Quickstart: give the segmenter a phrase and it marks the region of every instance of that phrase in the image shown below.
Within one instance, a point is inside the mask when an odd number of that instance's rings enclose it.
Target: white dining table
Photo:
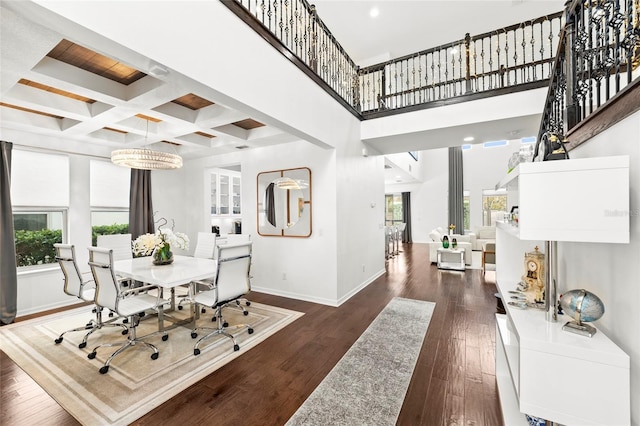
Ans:
[[[189,285],[194,281],[215,277],[217,270],[217,262],[212,259],[197,258],[188,256],[175,255],[173,263],[166,265],[153,265],[151,257],[143,257],[114,261],[114,271],[118,275],[148,284],[157,285],[160,289],[162,298],[164,289],[169,289],[171,293],[171,310],[175,309],[175,287]],[[160,305],[158,318],[160,332],[164,330],[164,319],[165,315],[164,308]],[[196,310],[192,308],[192,318],[196,318]]]

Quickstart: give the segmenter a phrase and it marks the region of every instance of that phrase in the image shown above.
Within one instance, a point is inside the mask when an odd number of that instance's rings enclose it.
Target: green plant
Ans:
[[[41,230],[15,230],[15,237],[16,259],[18,267],[46,264],[55,262],[55,249],[53,245],[56,243],[62,243],[62,230],[57,230],[43,229]],[[98,235],[124,234],[129,232],[129,224],[114,224],[110,225],[96,226],[92,227],[92,245],[96,245]]]
[[[57,230],[43,229],[38,231],[19,230],[15,231],[15,241],[17,266],[27,266],[51,263],[55,262],[55,251],[53,244],[62,242],[62,230]]]
[[[105,235],[124,234],[129,233],[129,224],[115,224],[111,225],[92,226],[92,245],[95,246],[97,245],[97,235]]]

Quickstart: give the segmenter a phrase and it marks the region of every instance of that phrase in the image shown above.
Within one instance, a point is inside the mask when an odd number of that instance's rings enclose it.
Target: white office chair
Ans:
[[[71,245],[55,243],[54,247],[56,251],[56,259],[59,264],[64,275],[64,292],[69,295],[74,296],[85,302],[94,302],[95,293],[95,282],[91,279],[85,280],[82,275],[77,264],[75,252],[75,247]],[[93,309],[96,317],[84,326],[68,330],[60,334],[58,338],[54,340],[57,345],[62,342],[66,333],[78,331],[87,331],[82,341],[77,347],[82,348],[86,347],[89,336],[96,331],[106,326],[122,328],[122,335],[128,334],[128,328],[123,324],[112,323],[118,318],[103,322],[102,317],[102,306],[95,305]]]
[[[213,259],[215,255],[216,243],[216,234],[207,232],[198,232],[197,237],[196,245],[193,256],[200,258]]]
[[[133,258],[132,245],[132,234],[114,234],[112,235],[97,235],[97,247],[107,248],[113,250],[113,257],[114,261],[130,259]]]
[[[216,246],[219,247],[228,244],[234,245],[249,242],[251,242],[251,234],[227,234],[221,242]],[[241,303],[244,303],[247,307],[251,305],[251,302],[245,298],[240,298],[235,300],[235,306],[243,311],[244,316],[248,315],[248,311],[243,307]],[[217,257],[217,249],[216,251],[216,259]],[[250,278],[252,278],[250,270]],[[214,318],[211,320],[215,320],[215,316]]]
[[[107,373],[111,362],[114,358],[125,350],[133,346],[142,345],[152,350],[151,360],[158,359],[159,353],[155,346],[138,338],[135,332],[141,318],[147,310],[157,310],[158,306],[164,302],[160,297],[159,289],[156,296],[149,295],[146,291],[157,288],[157,286],[148,285],[128,290],[122,290],[113,268],[114,250],[97,247],[89,247],[90,258],[89,263],[96,286],[96,304],[111,309],[120,316],[129,318],[129,328],[128,339],[123,342],[98,345],[87,355],[89,359],[95,359],[98,348],[105,347],[121,346],[114,353],[109,356],[99,371],[102,375]],[[162,340],[166,341],[169,335],[163,332]]]
[[[219,246],[217,273],[213,283],[206,281],[195,281],[196,284],[208,286],[209,290],[196,293],[192,298],[195,303],[216,309],[217,327],[213,331],[200,338],[194,345],[194,355],[200,354],[200,345],[204,340],[216,335],[221,334],[233,340],[234,351],[239,350],[239,346],[234,336],[226,331],[222,315],[222,308],[229,303],[235,301],[250,291],[250,281],[249,272],[252,254],[252,242],[234,245]],[[198,335],[196,330],[212,330],[207,327],[195,327],[191,333],[191,337],[195,339]],[[237,324],[235,328],[246,328],[249,334],[253,334],[253,328],[246,324]]]
[[[215,233],[205,232],[198,232],[197,236],[196,245],[194,252],[193,257],[208,259],[214,259],[216,251],[216,239],[217,235]],[[183,310],[183,302],[191,302],[190,294],[178,296],[181,299],[177,306],[179,310]],[[202,308],[202,313],[206,313],[206,308]]]

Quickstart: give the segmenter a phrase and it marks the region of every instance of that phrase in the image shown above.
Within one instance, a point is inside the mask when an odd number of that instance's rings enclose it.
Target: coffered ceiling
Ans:
[[[206,87],[157,65],[152,65],[147,72],[118,60],[104,52],[98,52],[79,43],[73,42],[52,31],[40,30],[31,22],[15,19],[10,25],[25,33],[19,35],[8,30],[2,34],[2,96],[0,102],[0,114],[3,129],[51,137],[51,148],[61,150],[59,140],[76,142],[68,151],[78,151],[79,146],[94,147],[90,151],[106,157],[111,150],[126,147],[146,147],[179,154],[188,159],[287,142],[299,139],[261,121],[257,118],[217,102]],[[9,18],[3,9],[3,27]],[[46,142],[40,142],[39,147],[48,147]]]

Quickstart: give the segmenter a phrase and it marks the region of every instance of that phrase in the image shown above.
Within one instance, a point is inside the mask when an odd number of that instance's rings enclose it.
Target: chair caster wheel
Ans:
[[[109,366],[104,366],[99,369],[100,374],[106,374],[108,372],[109,368]]]
[[[216,317],[212,317],[211,321],[214,322],[218,319]]]
[[[179,305],[178,308],[178,310],[183,310],[183,306],[181,305]]]
[[[77,346],[81,349],[85,348],[87,344],[87,342],[82,342]]]
[[[155,352],[157,353],[153,353],[151,356],[151,358],[152,360],[156,360],[158,358],[159,354],[160,353]]]
[[[95,351],[93,352],[92,352],[87,355],[88,359],[94,359],[96,356],[97,355]]]
[[[192,331],[191,336],[194,340],[197,336],[197,333],[193,332]]]
[[[254,331],[253,328],[248,328],[248,334],[253,334]]]
[[[194,355],[198,355],[200,354],[200,350],[196,348],[195,350],[194,348]]]
[[[126,329],[122,331],[121,334],[123,335],[127,335],[128,333],[128,329]]]
[[[239,351],[240,348],[239,345],[235,344],[234,347],[234,351]]]
[[[250,313],[247,311],[243,311],[243,315],[246,316]]]
[[[55,344],[58,344],[62,342],[64,340],[62,339],[64,338],[60,337],[54,340]]]
[[[204,313],[202,314],[206,313],[206,309],[204,308],[202,308],[201,311],[201,313]]]
[[[251,306],[251,302],[249,301],[247,301],[245,302],[246,306]]]
[[[123,320],[123,324],[129,323],[128,322],[128,318],[124,318]]]
[[[225,321],[223,324],[223,327],[228,327],[229,325],[229,323]]]
[[[169,336],[166,334],[162,336],[162,341],[167,341]]]
[[[113,317],[114,315],[113,311],[112,313],[111,311],[108,315],[109,317]]]

